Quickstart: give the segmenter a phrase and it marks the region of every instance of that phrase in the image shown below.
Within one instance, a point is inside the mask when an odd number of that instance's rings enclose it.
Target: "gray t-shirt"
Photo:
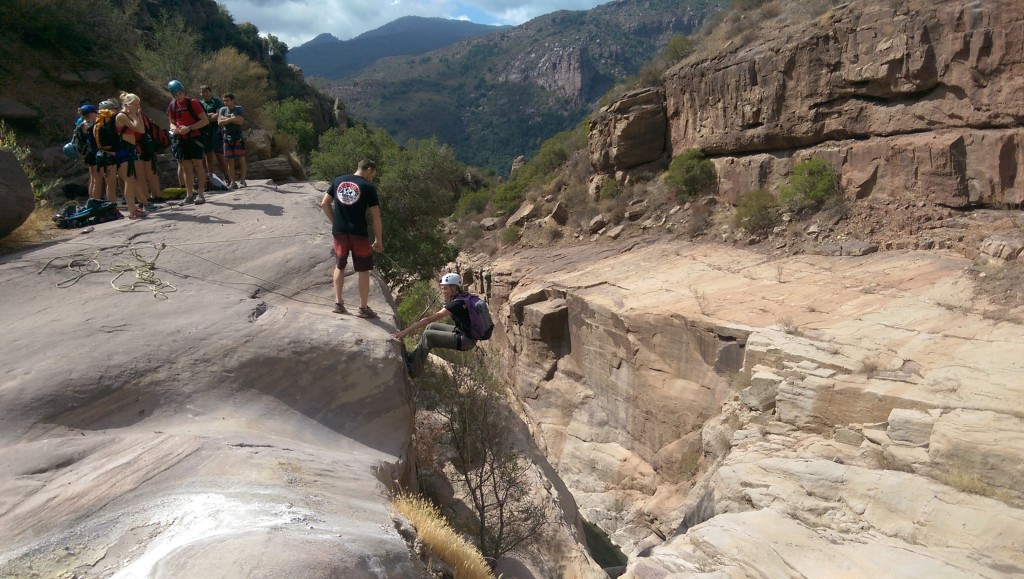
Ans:
[[[218,114],[222,118],[245,117],[244,108],[240,105],[235,104],[230,110],[227,106],[221,108]],[[233,123],[224,125],[221,127],[225,136],[229,136],[235,138],[239,138],[243,137],[242,125]]]

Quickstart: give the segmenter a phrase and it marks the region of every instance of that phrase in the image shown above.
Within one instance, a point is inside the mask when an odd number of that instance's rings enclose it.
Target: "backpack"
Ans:
[[[98,149],[103,151],[112,152],[119,151],[122,147],[122,138],[117,129],[115,119],[118,112],[105,109],[99,111],[93,128],[93,132]]]
[[[144,120],[146,130],[145,134],[149,136],[155,145],[155,150],[159,152],[170,146],[170,140],[168,132],[155,123],[145,115]]]
[[[469,336],[476,341],[487,340],[491,337],[494,326],[487,304],[477,296],[467,292],[456,297],[461,300],[466,304],[471,323]]]
[[[116,220],[123,218],[115,203],[97,199],[89,199],[85,205],[67,204],[52,217],[53,221],[59,228],[64,229],[78,228]]]
[[[75,126],[70,142],[80,156],[85,156],[89,151],[89,145],[83,132],[83,125],[87,125],[87,121],[83,121],[83,122]]]

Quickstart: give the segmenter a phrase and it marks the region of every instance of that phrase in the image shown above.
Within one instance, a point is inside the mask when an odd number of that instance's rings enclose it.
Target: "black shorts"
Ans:
[[[184,139],[180,138],[175,139],[177,145],[174,149],[175,158],[179,161],[192,160],[204,160],[204,151],[202,143],[199,138],[190,138]]]
[[[200,138],[205,152],[211,152],[220,153],[223,148],[223,136],[222,132],[219,128],[212,131],[203,133]]]

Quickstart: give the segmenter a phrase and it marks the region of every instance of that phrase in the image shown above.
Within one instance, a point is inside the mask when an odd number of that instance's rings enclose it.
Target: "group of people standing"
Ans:
[[[212,96],[212,91],[207,84],[200,87],[200,99],[188,96],[181,82],[172,79],[167,88],[173,97],[167,108],[167,114],[170,124],[170,132],[173,138],[172,147],[179,166],[178,175],[186,190],[185,203],[201,204],[205,202],[204,192],[207,173],[214,173],[214,165],[218,166],[224,174],[229,190],[246,186],[245,138],[242,128],[245,121],[245,109],[236,102],[234,94],[229,92],[223,94],[220,99]]]
[[[163,202],[156,164],[158,138],[163,130],[142,112],[141,99],[133,93],[123,92],[118,97],[101,101],[97,107],[87,98],[80,100],[79,114],[72,140],[84,143],[83,159],[89,170],[89,197],[95,199],[105,199],[116,204],[118,200],[118,183],[123,184],[123,195],[130,219],[145,218],[146,212],[157,210],[156,202]],[[173,79],[167,86],[173,97],[167,107],[171,150],[178,163],[178,180],[186,190],[185,204],[206,202],[204,192],[208,174],[213,176],[215,163],[225,176],[229,190],[246,186],[245,138],[242,128],[245,121],[245,112],[232,93],[224,93],[220,99],[213,97],[209,86],[201,86],[202,100],[187,96],[182,83]],[[113,128],[98,129],[110,122]]]
[[[153,121],[141,112],[141,99],[133,93],[122,92],[117,99],[102,100],[97,108],[85,99],[79,110],[80,117],[76,123],[75,130],[87,145],[83,158],[89,170],[89,197],[100,200],[105,194],[107,201],[118,203],[118,181],[124,184],[123,194],[131,219],[145,216],[145,210],[156,210],[154,202],[161,195],[155,166],[156,146],[142,138]],[[102,146],[94,131],[99,123],[111,123],[117,139],[117,145]]]

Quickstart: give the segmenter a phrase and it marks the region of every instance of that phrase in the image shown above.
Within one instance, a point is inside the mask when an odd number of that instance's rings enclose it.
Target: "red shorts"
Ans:
[[[353,256],[353,264],[354,270],[358,272],[365,271],[369,271],[373,269],[373,251],[368,237],[357,236],[346,234],[334,234],[333,237],[334,252],[337,257],[337,268],[342,270],[346,267],[349,251]]]

